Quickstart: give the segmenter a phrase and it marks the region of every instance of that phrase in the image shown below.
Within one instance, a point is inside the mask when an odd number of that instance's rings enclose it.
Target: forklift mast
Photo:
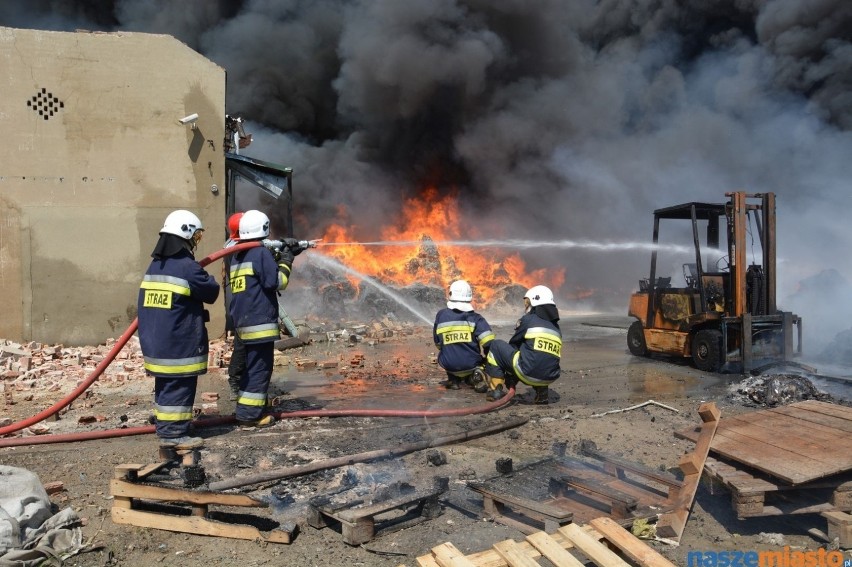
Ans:
[[[776,226],[775,195],[771,193],[749,195],[743,192],[726,193],[730,200],[730,205],[727,211],[729,234],[728,242],[732,285],[732,309],[731,316],[739,317],[747,313],[754,315],[771,315],[776,313]],[[748,221],[749,213],[754,215],[762,252],[762,277],[757,281],[748,281],[748,267],[746,258]],[[748,203],[749,198],[761,200],[759,205]],[[752,289],[752,294],[748,294],[748,289]]]

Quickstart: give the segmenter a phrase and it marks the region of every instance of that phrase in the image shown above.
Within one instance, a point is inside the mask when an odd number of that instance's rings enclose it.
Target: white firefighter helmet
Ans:
[[[163,226],[159,233],[161,234],[166,233],[175,235],[187,240],[191,240],[197,231],[204,231],[201,220],[192,212],[185,210],[176,210],[169,214],[166,218]]]
[[[529,300],[531,306],[535,306],[548,304],[555,305],[554,297],[552,291],[547,287],[540,284],[529,289],[523,297]]]
[[[269,228],[270,222],[268,216],[262,212],[257,210],[250,210],[245,212],[239,222],[239,236],[241,240],[251,239],[266,238],[269,236]]]
[[[474,310],[471,304],[472,298],[472,289],[469,283],[464,280],[457,280],[452,283],[449,288],[447,308],[468,312]]]

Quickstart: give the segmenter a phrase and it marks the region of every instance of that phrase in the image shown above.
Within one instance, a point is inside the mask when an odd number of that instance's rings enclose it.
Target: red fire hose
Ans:
[[[484,406],[444,410],[363,410],[359,409],[323,410],[308,410],[292,412],[282,412],[276,415],[277,419],[319,417],[441,417],[478,414],[495,410],[509,402],[515,394],[514,388],[510,388],[508,394],[501,399]],[[136,331],[138,327],[138,319],[135,319],[121,336],[107,355],[97,366],[86,380],[82,382],[68,395],[50,407],[29,418],[0,428],[0,436],[12,433],[41,422],[69,405],[93,384],[111,363]],[[16,438],[0,439],[0,448],[15,446],[70,442],[147,434],[156,431],[154,426],[137,427],[65,434],[45,435]],[[254,241],[240,244],[220,250],[200,260],[199,265],[204,266],[227,255],[251,248],[261,246],[260,242]],[[209,418],[192,421],[195,427],[205,427],[235,423],[235,416]]]
[[[329,410],[308,410],[289,412],[281,412],[274,414],[277,419],[321,417],[440,417],[471,415],[493,411],[508,403],[514,397],[515,389],[511,387],[503,398],[485,405],[472,408],[465,408],[442,410],[367,410],[351,409]],[[129,428],[63,434],[45,435],[0,439],[0,448],[6,447],[75,442],[147,434],[155,432],[155,425]],[[235,416],[195,419],[192,424],[196,428],[201,428],[232,424],[236,422]]]

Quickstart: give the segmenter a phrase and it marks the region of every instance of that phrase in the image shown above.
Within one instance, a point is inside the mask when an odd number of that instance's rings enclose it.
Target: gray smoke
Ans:
[[[54,29],[130,30],[172,34],[228,70],[228,114],[243,116],[255,141],[245,154],[294,167],[298,232],[313,238],[340,216],[341,204],[361,240],[376,239],[375,229],[399,218],[402,203],[429,185],[460,192],[460,208],[474,234],[489,238],[585,239],[613,242],[649,242],[653,209],[691,201],[724,202],[727,190],[777,193],[780,307],[796,309],[806,320],[807,333],[826,335],[849,327],[850,299],[834,297],[830,316],[808,320],[809,300],[797,290],[799,282],[833,268],[848,281],[852,276],[848,262],[839,262],[852,243],[845,216],[852,203],[852,88],[852,3],[838,0],[351,0],[170,1],[166,0],[64,1],[0,2],[0,25]],[[563,297],[594,288],[590,307],[625,310],[629,293],[648,272],[648,254],[545,249],[522,254],[530,267],[565,266]],[[678,275],[682,259],[660,267]]]

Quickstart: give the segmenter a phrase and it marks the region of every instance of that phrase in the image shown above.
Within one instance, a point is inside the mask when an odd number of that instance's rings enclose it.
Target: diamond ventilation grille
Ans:
[[[40,115],[44,120],[48,120],[64,108],[64,102],[61,101],[45,88],[42,88],[37,94],[31,97],[27,102],[27,106]]]

